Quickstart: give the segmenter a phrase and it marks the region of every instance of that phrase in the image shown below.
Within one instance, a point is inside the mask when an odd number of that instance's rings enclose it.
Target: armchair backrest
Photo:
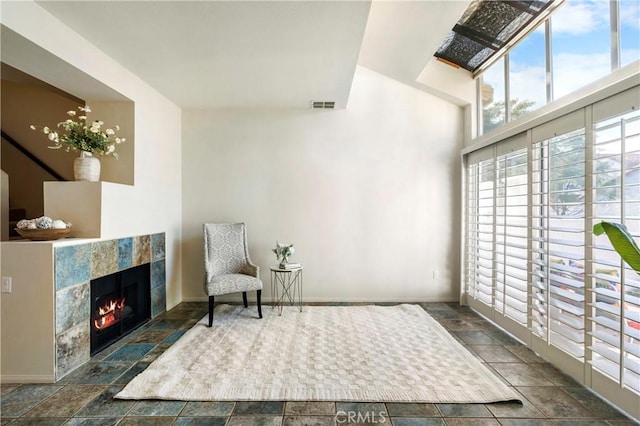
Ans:
[[[248,253],[246,230],[244,223],[226,224],[215,224],[209,223],[204,225],[204,242],[205,268],[208,281],[212,276],[228,274],[242,273],[248,264],[250,263]]]

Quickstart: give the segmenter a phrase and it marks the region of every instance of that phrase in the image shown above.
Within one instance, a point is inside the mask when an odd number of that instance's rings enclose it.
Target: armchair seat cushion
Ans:
[[[210,296],[214,296],[231,293],[243,292],[255,290],[261,290],[263,286],[261,280],[255,277],[243,274],[227,274],[214,276],[207,283],[207,294]]]

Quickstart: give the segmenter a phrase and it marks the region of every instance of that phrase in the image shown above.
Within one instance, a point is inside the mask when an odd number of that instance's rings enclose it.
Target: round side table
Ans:
[[[295,268],[287,269],[276,266],[270,268],[271,272],[271,291],[275,301],[274,307],[278,308],[279,315],[281,315],[284,303],[288,302],[291,306],[297,305],[302,313],[302,266]]]

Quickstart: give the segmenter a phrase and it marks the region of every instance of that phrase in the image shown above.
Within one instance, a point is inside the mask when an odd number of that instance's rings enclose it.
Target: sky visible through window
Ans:
[[[530,110],[543,106],[546,102],[545,42],[544,25],[537,27],[539,28],[524,39],[509,52],[510,70],[509,68],[510,96],[512,100],[535,102],[530,106]],[[512,119],[517,118],[512,115]],[[515,105],[511,105],[512,109]]]
[[[621,65],[624,66],[636,60],[640,59],[640,1],[634,0],[621,0],[619,8],[620,9],[621,33]]]
[[[554,98],[555,100],[607,75],[611,72],[610,35],[610,6],[608,0],[570,0],[551,16],[552,48],[553,54]]]
[[[581,88],[611,73],[610,7],[609,0],[568,0],[551,16],[552,36],[553,86],[553,98],[557,99]],[[534,102],[527,110],[534,110],[546,104],[545,60],[544,55],[544,23],[509,51],[509,79],[511,99]],[[640,0],[619,0],[621,51],[621,67],[640,59]],[[504,101],[503,61],[498,61],[483,74],[483,82],[493,86],[494,103]]]

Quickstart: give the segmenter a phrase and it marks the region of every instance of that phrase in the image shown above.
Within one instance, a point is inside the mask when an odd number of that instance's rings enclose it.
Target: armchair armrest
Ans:
[[[244,269],[244,273],[251,276],[258,277],[259,275],[259,267],[249,261],[245,266],[243,269]]]

